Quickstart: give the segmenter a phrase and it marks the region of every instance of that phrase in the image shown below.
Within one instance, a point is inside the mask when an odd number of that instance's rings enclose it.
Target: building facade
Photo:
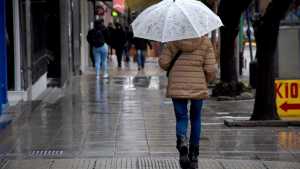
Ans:
[[[1,0],[1,6],[6,10],[1,10],[1,17],[3,17],[3,25],[1,25],[2,30],[6,46],[5,47],[7,58],[5,61],[1,54],[1,62],[7,67],[1,66],[1,69],[5,69],[5,72],[1,71],[1,74],[5,74],[7,87],[2,90],[8,92],[8,99],[11,104],[16,103],[21,100],[35,100],[47,87],[47,85],[53,85],[63,87],[67,84],[72,77],[80,74],[86,70],[89,64],[88,55],[89,54],[88,45],[85,39],[87,33],[90,27],[90,24],[93,19],[93,2],[86,0]],[[1,49],[1,53],[5,51]],[[1,93],[1,97],[5,95]]]

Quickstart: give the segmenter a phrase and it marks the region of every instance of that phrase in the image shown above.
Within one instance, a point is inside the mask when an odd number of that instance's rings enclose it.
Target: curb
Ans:
[[[8,114],[4,113],[4,114],[0,116],[0,129],[3,129],[7,127],[12,121],[12,117]]]
[[[295,126],[300,127],[300,121],[295,121],[277,120],[272,120],[258,121],[242,120],[238,120],[226,119],[228,120],[224,120],[224,125],[228,127],[282,127]]]
[[[37,110],[41,105],[42,101],[38,100],[34,101],[23,101],[13,106],[8,106],[7,108],[0,117],[0,129],[4,129],[8,127],[9,127],[9,125],[19,120],[19,118],[25,114],[26,113],[31,113]],[[16,115],[12,115],[12,111],[15,114],[17,111],[17,117]]]

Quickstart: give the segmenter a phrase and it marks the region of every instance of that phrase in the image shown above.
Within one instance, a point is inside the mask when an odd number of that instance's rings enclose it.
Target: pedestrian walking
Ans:
[[[159,58],[159,63],[162,69],[167,71],[168,78],[167,97],[172,98],[176,119],[176,126],[177,148],[179,152],[179,162],[182,169],[198,169],[198,165],[199,145],[201,129],[201,115],[203,100],[208,98],[208,82],[214,79],[216,75],[216,60],[212,44],[207,36],[207,34],[223,25],[221,20],[217,15],[201,2],[196,0],[164,0],[145,9],[132,23],[133,32],[136,37],[167,43],[163,46],[162,54]],[[189,141],[187,135],[188,121],[188,104],[190,101],[190,119],[191,129]]]
[[[208,99],[208,82],[214,79],[216,75],[216,62],[213,47],[208,37],[204,36],[205,37],[186,40],[181,40],[167,43],[164,47],[161,55],[159,61],[161,68],[169,72],[168,78],[167,97],[172,98],[176,119],[176,127],[177,147],[180,157],[180,164],[183,169],[189,168],[190,169],[197,169],[198,167],[199,144],[201,128],[201,114],[203,103],[203,99]],[[191,130],[189,140],[189,149],[188,146],[187,130],[188,128],[188,102],[190,102],[190,116]]]
[[[147,50],[147,45],[149,45],[150,49],[152,49],[152,45],[151,44],[148,40],[140,38],[133,38],[133,43],[135,48],[137,52],[136,53],[138,68],[138,70],[144,69],[145,65],[145,54]]]
[[[133,34],[132,30],[127,26],[125,28],[125,33],[126,41],[124,47],[125,62],[128,64],[130,61],[130,56],[129,52],[132,44]]]
[[[107,27],[107,32],[108,36],[107,43],[109,46],[109,54],[112,55],[113,53],[113,38],[114,28],[112,23],[110,22]]]
[[[115,29],[112,38],[113,36],[112,42],[113,40],[113,46],[116,51],[118,66],[120,69],[122,65],[122,58],[124,47],[126,40],[125,33],[121,24],[120,23],[116,23],[115,25]]]
[[[96,76],[98,79],[100,76],[100,72],[102,68],[104,78],[108,78],[108,66],[107,62],[108,52],[108,47],[106,43],[106,39],[108,38],[107,33],[107,31],[104,25],[104,21],[102,20],[96,20],[94,23],[94,28],[88,31],[87,40],[92,47],[94,59],[95,60]]]

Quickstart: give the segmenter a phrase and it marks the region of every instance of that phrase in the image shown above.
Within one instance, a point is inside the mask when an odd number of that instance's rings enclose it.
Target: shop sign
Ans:
[[[275,83],[276,103],[278,113],[280,117],[300,117],[300,80],[276,80]]]
[[[117,11],[121,13],[124,13],[125,11],[125,0],[113,0],[113,8]]]

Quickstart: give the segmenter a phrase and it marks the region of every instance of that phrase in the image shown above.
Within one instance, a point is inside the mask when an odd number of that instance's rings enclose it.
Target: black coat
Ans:
[[[107,28],[108,39],[107,37],[107,44],[110,46],[114,45],[113,44],[113,37],[112,37],[114,32],[114,28],[109,26]]]
[[[126,38],[126,42],[125,47],[130,48],[130,47],[133,42],[133,32],[131,31],[125,31]]]
[[[126,36],[124,31],[122,30],[124,29],[117,28],[113,31],[112,38],[112,47],[116,49],[120,49],[125,47],[124,46],[126,42]]]
[[[98,28],[94,28],[88,31],[87,39],[89,43],[90,42],[91,42],[93,38],[96,38],[94,37],[93,37],[95,33],[95,32],[100,31],[101,31],[104,39],[105,44],[106,42],[107,44],[109,40],[109,36],[108,31],[104,25],[102,25]]]
[[[139,38],[133,38],[133,41],[132,39],[134,46],[135,44],[135,48],[138,50],[147,50],[147,43],[150,47],[151,49],[152,47],[152,46],[150,42],[148,40]]]

